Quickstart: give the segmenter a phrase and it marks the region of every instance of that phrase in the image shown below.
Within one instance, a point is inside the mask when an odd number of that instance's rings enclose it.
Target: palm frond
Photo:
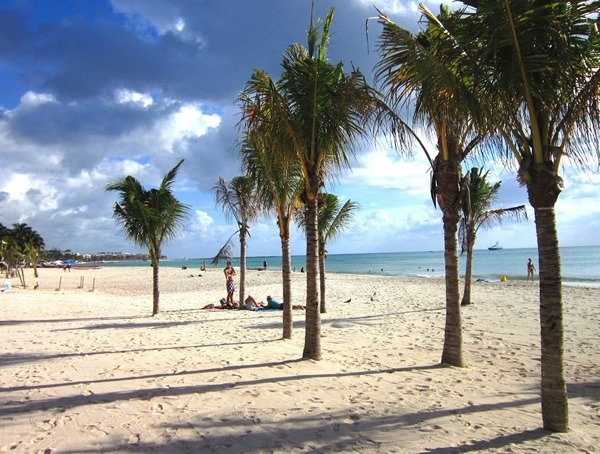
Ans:
[[[220,260],[230,260],[233,254],[233,250],[234,246],[232,240],[233,237],[241,231],[239,229],[233,233],[219,250],[216,254],[211,261],[211,265],[218,265]]]

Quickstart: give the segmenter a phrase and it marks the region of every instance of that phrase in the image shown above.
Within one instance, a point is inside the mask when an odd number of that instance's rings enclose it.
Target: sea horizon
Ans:
[[[329,254],[324,264],[327,273],[362,274],[433,278],[440,278],[444,276],[444,250],[443,251],[395,252]],[[527,280],[526,262],[531,256],[536,268],[535,276],[538,280],[538,271],[537,248],[507,248],[492,251],[486,248],[473,250],[473,281],[498,281],[504,276],[508,280]],[[600,286],[600,246],[571,246],[560,248],[563,283],[571,285],[585,285]],[[207,268],[220,268],[225,266],[225,261],[221,260],[218,265],[211,265],[212,258],[207,257],[162,259],[160,266],[188,268],[199,268],[205,260]],[[246,269],[262,269],[264,260],[270,270],[281,270],[282,263],[280,255],[246,257]],[[149,261],[124,261],[120,262],[100,262],[103,266],[148,266]],[[292,269],[299,273],[305,266],[305,255],[292,255]],[[466,255],[459,255],[459,275],[464,278]],[[232,257],[233,267],[239,267],[240,257]]]

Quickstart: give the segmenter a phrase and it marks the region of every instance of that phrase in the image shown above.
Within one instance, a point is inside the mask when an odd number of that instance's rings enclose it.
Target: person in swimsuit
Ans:
[[[235,289],[234,276],[237,274],[232,266],[230,261],[227,261],[226,269],[225,267],[224,271],[226,282],[227,297],[226,300],[226,306],[230,308],[234,308],[233,296]]]
[[[527,265],[527,279],[528,281],[531,277],[532,282],[534,279],[534,275],[535,267],[533,263],[531,258],[529,258]]]

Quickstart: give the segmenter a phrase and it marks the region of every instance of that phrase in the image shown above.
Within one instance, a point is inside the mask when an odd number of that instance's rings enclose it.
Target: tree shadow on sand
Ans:
[[[293,417],[283,417],[270,421],[263,421],[250,413],[245,417],[236,416],[216,418],[205,415],[171,423],[164,423],[152,427],[157,431],[173,434],[181,433],[182,437],[175,440],[162,442],[144,442],[144,433],[139,441],[131,443],[124,442],[111,446],[102,446],[103,450],[114,452],[212,452],[227,453],[250,452],[292,452],[296,451],[327,452],[362,452],[369,451],[384,452],[403,448],[402,431],[408,434],[408,439],[415,443],[414,431],[430,431],[431,436],[421,443],[441,444],[444,440],[444,428],[440,426],[433,427],[422,424],[428,420],[441,417],[450,414],[497,410],[525,405],[532,403],[527,399],[488,405],[442,411],[410,413],[398,416],[390,415],[364,417],[354,407],[342,412],[325,412]],[[462,446],[422,447],[417,452],[451,453],[480,451],[486,449],[497,449],[540,439],[552,433],[539,429],[503,435],[492,439],[476,440]],[[97,452],[93,450],[65,451],[61,452]]]
[[[251,390],[266,384],[274,384],[291,381],[368,376],[416,371],[440,369],[446,367],[438,364],[430,365],[336,373],[312,374],[296,374],[274,377],[184,386],[157,387],[133,390],[120,390],[88,395],[68,396],[34,400],[26,402],[13,402],[0,407],[0,416],[37,411],[43,411],[59,408],[63,411],[82,406],[110,403],[140,399],[148,400],[157,397],[175,397],[187,395],[219,392],[234,387],[249,387]],[[137,380],[146,382],[151,379],[234,371],[245,369],[271,367],[279,368],[287,366],[291,369],[291,365],[305,360],[298,359],[267,363],[239,365],[189,371],[134,376],[49,384],[38,384],[30,386],[20,386],[0,389],[4,392],[28,391],[65,386],[72,387],[78,385],[102,384],[106,386],[111,383]],[[539,402],[539,396],[534,398],[503,402],[492,404],[472,405],[458,409],[436,410],[426,412],[427,418],[435,418],[449,414],[468,413],[493,410],[495,408],[518,406]]]
[[[239,342],[223,342],[208,344],[186,345],[176,346],[143,348],[123,350],[112,350],[98,351],[65,353],[53,354],[18,354],[10,353],[0,354],[0,363],[3,366],[31,363],[38,363],[55,359],[76,358],[84,358],[92,356],[120,354],[139,353],[155,351],[184,350],[192,349],[211,348],[244,345],[258,344],[262,345],[269,342],[279,341],[279,339],[273,339],[269,340],[263,340]]]
[[[382,320],[389,321],[390,317],[399,316],[412,313],[433,312],[440,312],[445,311],[445,307],[440,307],[438,308],[433,308],[413,310],[404,311],[391,313],[387,313],[368,315],[357,317],[333,318],[322,318],[320,322],[324,325],[332,325],[335,327],[343,327],[343,324],[373,324],[371,322]],[[274,329],[283,327],[281,321],[271,323],[260,323],[245,326],[245,328],[254,329]],[[305,320],[293,320],[294,327],[301,328],[305,326]],[[294,310],[294,315],[298,313],[303,315],[305,312]],[[260,314],[263,312],[261,311],[255,311],[255,313]],[[282,311],[274,311],[278,313]],[[281,320],[279,316],[277,320]]]
[[[78,318],[62,319],[53,319],[21,320],[0,320],[0,326],[7,326],[27,324],[61,323],[73,323],[80,322],[97,321],[101,321],[120,320],[118,321],[146,318],[145,316],[141,315],[135,315],[133,316],[129,315],[127,316],[121,316],[99,317]]]

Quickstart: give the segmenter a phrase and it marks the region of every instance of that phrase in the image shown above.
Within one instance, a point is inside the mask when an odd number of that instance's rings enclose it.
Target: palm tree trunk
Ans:
[[[452,366],[463,367],[462,342],[462,332],[460,308],[458,256],[457,249],[457,226],[460,218],[459,209],[459,193],[460,171],[458,164],[453,162],[443,162],[438,166],[437,173],[439,186],[438,191],[438,199],[443,212],[444,245],[446,301],[446,315],[444,343],[441,362]]]
[[[239,309],[245,309],[244,303],[245,297],[245,286],[246,278],[245,280],[246,268],[246,230],[244,225],[240,231],[240,272],[239,295]]]
[[[285,237],[281,236],[282,256],[282,267],[283,289],[283,299],[284,303],[283,310],[283,339],[291,339],[293,330],[292,305],[291,278],[291,257],[289,241],[289,236]]]
[[[323,250],[319,254],[319,266],[320,288],[320,313],[326,313],[326,306],[325,293],[326,289],[325,278],[325,255]]]
[[[472,270],[472,265],[473,251],[475,240],[475,235],[470,228],[469,230],[468,228],[466,242],[467,240],[467,253],[465,269],[465,277],[463,297],[462,299],[461,306],[466,306],[472,304],[471,299]]]
[[[153,273],[153,310],[152,315],[154,316],[158,314],[159,312],[159,262],[157,261],[152,263]]]
[[[534,208],[538,249],[540,300],[541,366],[541,392],[543,427],[547,430],[558,432],[568,432],[568,400],[564,373],[563,342],[564,338],[563,323],[562,288],[561,265],[554,207],[560,193],[560,178],[553,172],[551,163],[535,165],[525,169],[528,174],[527,187],[530,204]]]
[[[306,239],[307,243],[306,260],[307,289],[306,300],[306,306],[305,343],[304,347],[303,358],[307,359],[320,360],[321,358],[320,332],[321,328],[320,323],[318,285],[318,228],[318,206],[316,197],[307,201],[306,220]]]
[[[540,300],[541,358],[541,392],[543,425],[544,429],[557,432],[568,432],[568,400],[564,373],[562,284],[561,271],[561,264],[558,239],[556,228],[554,208],[535,208],[536,229],[538,245]]]

